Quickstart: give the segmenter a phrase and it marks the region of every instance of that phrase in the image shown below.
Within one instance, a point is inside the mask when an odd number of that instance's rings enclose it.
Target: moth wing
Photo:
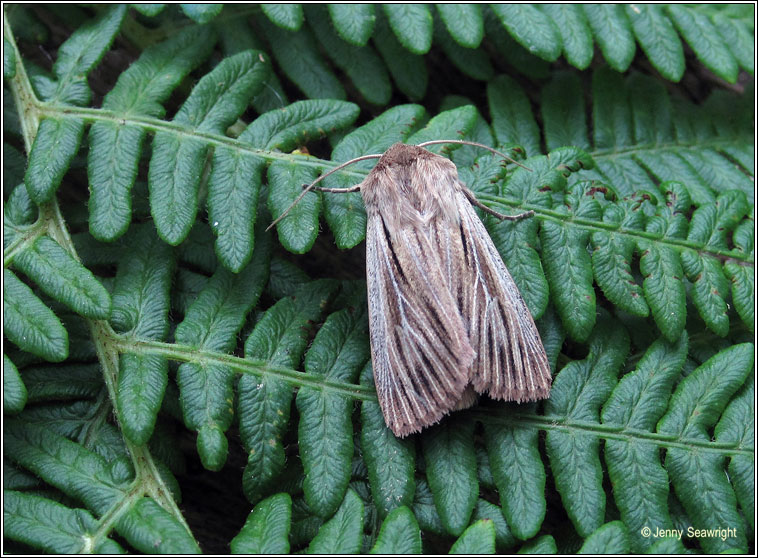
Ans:
[[[381,214],[369,214],[367,226],[367,277],[372,361],[377,394],[386,422],[396,435],[404,436],[436,422],[455,407],[469,382],[468,371],[475,357],[457,304],[439,268],[441,261],[425,231],[414,225],[392,228],[388,227]]]
[[[460,237],[463,244],[463,271],[456,280],[459,289],[463,290],[461,313],[466,319],[471,344],[477,355],[471,369],[471,382],[478,393],[487,393],[494,398],[519,402],[536,400],[548,397],[551,383],[550,366],[535,323],[509,272],[483,224],[463,192],[456,193],[461,218]]]

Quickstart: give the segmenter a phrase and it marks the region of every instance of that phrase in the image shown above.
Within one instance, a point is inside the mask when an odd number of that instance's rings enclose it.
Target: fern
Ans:
[[[4,514],[7,546],[21,552],[184,553],[215,550],[207,506],[198,522],[192,514],[199,492],[205,507],[215,499],[188,483],[188,469],[208,483],[219,470],[225,546],[235,553],[485,553],[502,552],[659,553],[749,551],[754,543],[754,237],[753,95],[710,84],[705,98],[668,83],[701,66],[732,84],[741,69],[753,72],[752,15],[740,6],[285,5],[253,6],[7,7],[4,22],[5,135],[4,200]],[[555,375],[550,400],[529,406],[485,401],[410,439],[396,439],[384,424],[373,386],[361,255],[348,252],[365,238],[366,215],[359,195],[308,194],[272,233],[265,229],[317,175],[353,157],[382,151],[397,141],[413,143],[442,138],[469,138],[507,151],[529,169],[504,170],[501,159],[469,147],[441,148],[482,201],[502,211],[534,210],[535,218],[512,223],[483,219],[539,327]],[[49,43],[51,21],[75,31],[59,45],[48,70],[33,62],[41,44]],[[327,187],[349,187],[364,178],[372,165],[364,161],[326,178]],[[448,70],[472,98],[448,95],[437,104],[435,91],[448,86]],[[682,540],[645,531],[684,529]],[[592,63],[594,42],[600,53],[591,73],[576,73]],[[685,58],[682,39],[700,62]],[[686,528],[726,530],[692,535]]]

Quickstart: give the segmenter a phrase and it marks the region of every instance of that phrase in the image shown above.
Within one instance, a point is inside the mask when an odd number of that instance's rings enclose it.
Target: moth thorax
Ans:
[[[416,172],[411,182],[412,186],[412,191],[408,193],[414,206],[427,218],[441,217],[454,222],[458,222],[460,218],[458,203],[456,195],[460,188],[457,177],[457,170],[451,162],[441,157],[430,160],[420,160],[416,166]]]

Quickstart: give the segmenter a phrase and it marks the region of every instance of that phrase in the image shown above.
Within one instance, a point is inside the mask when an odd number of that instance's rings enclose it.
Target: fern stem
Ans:
[[[558,416],[512,413],[506,416],[499,410],[496,415],[483,409],[470,412],[474,417],[484,422],[497,423],[521,427],[528,426],[542,430],[551,430],[586,434],[603,439],[615,439],[627,442],[643,440],[665,448],[677,448],[691,451],[694,447],[699,451],[721,454],[754,456],[754,449],[742,449],[726,444],[697,439],[681,438],[675,436],[597,423],[580,421],[566,421],[564,417]]]
[[[281,379],[297,387],[308,386],[330,391],[362,401],[376,401],[375,390],[366,387],[347,383],[327,381],[322,377],[291,369],[269,366],[266,362],[243,359],[236,356],[198,350],[191,347],[148,340],[128,340],[123,338],[114,342],[114,347],[121,351],[133,352],[138,351],[162,356],[174,360],[185,362],[194,362],[203,361],[208,363],[223,364],[238,372]],[[686,439],[668,435],[596,423],[577,421],[565,421],[563,417],[523,414],[495,415],[482,409],[471,413],[478,419],[487,422],[497,422],[515,426],[536,428],[542,430],[555,430],[579,432],[605,439],[617,439],[626,441],[645,440],[658,446],[712,452],[723,454],[753,456],[755,451],[697,439]]]
[[[137,352],[162,356],[171,360],[183,362],[204,362],[208,364],[222,364],[240,373],[251,374],[257,376],[267,376],[286,381],[296,387],[307,386],[330,391],[359,400],[376,401],[375,390],[363,386],[341,382],[327,381],[321,376],[298,371],[286,368],[271,366],[265,361],[243,359],[232,355],[200,350],[189,346],[142,339],[138,340],[121,338],[114,340],[114,347],[123,352]]]
[[[750,267],[754,267],[754,261],[746,257],[744,252],[733,250],[703,249],[703,245],[684,239],[678,239],[667,237],[663,237],[657,234],[634,229],[629,229],[613,224],[574,217],[540,206],[527,204],[515,199],[485,194],[477,194],[480,199],[493,203],[515,208],[534,211],[535,217],[539,219],[554,221],[565,225],[567,224],[592,231],[606,231],[634,238],[649,240],[668,245],[676,249],[681,250],[688,248],[696,251],[701,255],[717,258],[723,261],[732,259]]]
[[[8,81],[10,90],[14,100],[14,105],[18,112],[26,154],[30,152],[40,120],[40,102],[37,98],[31,85],[14,38],[9,17],[3,17],[3,37],[10,44],[17,62],[15,76]]]
[[[122,437],[129,452],[135,471],[135,483],[140,489],[140,496],[147,493],[180,522],[194,539],[192,532],[163,480],[150,452],[146,446],[138,446],[130,442],[127,437]],[[116,402],[117,385],[119,372],[119,356],[120,348],[116,341],[119,337],[113,330],[107,322],[90,320],[89,323],[93,341],[103,371],[103,375],[111,401]]]

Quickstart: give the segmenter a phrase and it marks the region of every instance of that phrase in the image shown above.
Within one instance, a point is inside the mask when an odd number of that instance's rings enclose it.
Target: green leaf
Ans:
[[[398,89],[412,101],[417,101],[423,98],[426,92],[428,80],[428,72],[424,57],[417,54],[409,53],[397,39],[385,17],[379,16],[374,37],[375,45],[386,65]]]
[[[223,146],[214,150],[212,170],[208,182],[208,197],[207,202],[209,222],[214,233],[217,237],[215,243],[216,253],[221,263],[232,272],[238,273],[248,264],[253,253],[257,215],[258,197],[261,184],[262,172],[265,165],[264,160],[253,155],[230,147]]]
[[[642,144],[666,144],[671,142],[673,138],[671,119],[671,103],[662,84],[645,75],[634,73],[628,77],[629,97],[632,107],[635,140]],[[643,154],[643,158],[648,154]]]
[[[12,188],[8,188],[10,196],[6,203],[4,210],[6,214],[16,215],[10,220],[17,224],[21,224],[30,223],[33,218],[33,208],[26,189],[22,184],[26,167],[26,158],[22,153],[7,142],[3,144],[3,165],[4,179],[7,184],[13,184],[18,185]],[[10,201],[10,197],[17,198],[12,204]],[[23,198],[20,197],[22,190],[25,194]]]
[[[635,54],[635,43],[631,26],[622,6],[617,4],[584,4],[582,7],[594,36],[604,56],[610,67],[619,72],[623,72],[627,70]]]
[[[518,43],[531,53],[545,60],[552,62],[558,58],[562,49],[562,41],[557,27],[549,17],[532,5],[524,4],[493,4],[489,7],[498,17],[503,25]]]
[[[727,46],[737,62],[742,68],[751,74],[754,74],[754,63],[755,47],[753,33],[748,26],[747,22],[727,17],[720,14],[716,14],[711,18],[713,23],[716,27],[723,42]]]
[[[482,15],[480,6],[475,4],[437,4],[436,8],[447,30],[453,38],[460,46],[471,49],[477,48],[480,44],[484,35],[484,21]]]
[[[742,220],[749,210],[744,194],[737,191],[729,191],[720,195],[714,203],[699,208],[692,214],[688,239],[699,243],[703,243],[705,247],[716,248],[727,248],[726,235]]]
[[[365,46],[373,32],[376,19],[374,12],[374,6],[369,4],[328,4],[328,10],[335,28],[340,37],[344,40],[356,46]]]
[[[303,386],[298,392],[296,400],[300,416],[298,430],[300,455],[305,471],[303,490],[309,507],[320,517],[327,518],[335,511],[342,501],[350,479],[353,445],[351,416],[354,404],[342,396],[317,387]],[[365,312],[342,310],[329,316],[317,334],[305,359],[305,371],[322,377],[327,381],[351,382],[355,380],[370,355],[366,333],[368,325]]]
[[[442,524],[434,502],[432,494],[424,478],[418,478],[416,485],[416,492],[412,509],[415,516],[418,520],[420,526],[423,531],[429,531],[437,535],[444,535],[446,532]]]
[[[669,151],[651,151],[638,158],[639,162],[661,181],[678,180],[685,184],[695,205],[701,205],[715,201],[715,195],[710,187],[690,164],[677,153]]]
[[[302,6],[298,4],[260,4],[261,9],[270,21],[280,28],[290,31],[295,31],[299,30],[303,22],[303,15]]]
[[[422,439],[422,445],[427,477],[434,499],[436,507],[446,531],[452,535],[459,536],[468,524],[479,493],[476,472],[476,458],[473,440],[473,422],[449,419],[426,432]]]
[[[754,192],[749,177],[729,160],[714,150],[710,149],[697,150],[691,149],[683,149],[676,152],[687,161],[716,193],[722,193],[732,190],[741,190],[752,204],[754,197]]]
[[[742,449],[751,451],[754,446],[754,378],[749,376],[744,385],[726,408],[715,428],[715,438],[717,442],[730,444]],[[751,529],[754,528],[755,492],[754,477],[754,465],[750,455],[731,455],[728,468],[729,478],[734,490],[743,513]]]
[[[502,257],[533,317],[540,317],[544,312],[549,300],[548,287],[539,255],[534,247],[537,243],[538,220],[534,219],[526,219],[514,222],[500,221],[493,218],[487,218],[485,222],[491,238]]]
[[[500,19],[492,9],[484,10],[485,22],[485,31],[488,39],[492,41],[498,56],[500,57],[519,72],[532,79],[539,80],[549,77],[550,71],[550,63],[542,58],[538,57],[516,41],[503,25]]]
[[[624,554],[629,552],[629,537],[626,529],[624,525],[621,521],[612,521],[599,528],[588,537],[578,552],[578,554],[589,554],[593,555],[608,554]]]
[[[164,4],[131,4],[130,7],[146,17],[154,17],[161,13],[165,9],[166,5]]]
[[[652,64],[663,76],[672,81],[678,82],[684,73],[685,69],[684,55],[680,40],[676,30],[660,5],[642,4],[624,5],[625,14],[630,21],[636,39]]]
[[[162,340],[168,331],[169,290],[173,268],[173,251],[158,239],[150,228],[142,227],[132,231],[128,237],[134,250],[126,255],[119,266],[113,291],[113,310],[111,321],[115,328],[148,339]],[[168,362],[164,357],[137,353],[122,353],[119,363],[120,369],[116,407],[126,436],[136,444],[144,444],[151,436],[167,384]]]
[[[700,530],[713,529],[712,525],[733,525],[736,532],[727,534],[722,538],[714,537],[703,531],[698,534],[699,542],[707,552],[717,552],[729,549],[739,549],[742,553],[747,551],[746,535],[743,523],[736,508],[737,503],[735,494],[724,473],[723,457],[716,453],[693,452],[673,447],[667,450],[666,467],[677,496],[692,520],[694,528]],[[711,438],[707,430],[715,424],[731,396],[743,383],[752,370],[754,355],[754,346],[748,343],[731,346],[715,355],[681,381],[674,392],[668,411],[658,423],[658,432],[707,441]]]
[[[6,412],[4,488],[44,500],[26,516],[35,539],[7,538],[10,550],[57,551],[116,552],[112,539],[132,551],[186,553],[199,550],[181,514],[194,510],[179,438],[194,437],[202,466],[234,475],[243,456],[242,478],[219,484],[224,502],[241,490],[260,515],[276,493],[292,514],[258,519],[260,546],[278,542],[279,551],[408,551],[445,552],[455,541],[448,531],[467,532],[455,548],[526,552],[578,550],[683,553],[687,548],[675,537],[644,536],[643,530],[733,525],[737,533],[698,533],[684,542],[692,552],[749,551],[754,511],[754,379],[741,345],[754,330],[754,88],[710,87],[686,98],[663,84],[683,73],[681,39],[694,51],[718,42],[739,69],[752,68],[752,7],[736,5],[675,7],[710,21],[708,41],[681,38],[668,7],[588,7],[618,15],[626,34],[605,39],[605,52],[633,37],[643,46],[640,71],[624,75],[603,64],[581,79],[570,73],[593,62],[593,39],[609,32],[590,28],[583,6],[495,7],[517,12],[523,23],[509,32],[493,9],[474,6],[396,7],[436,14],[404,29],[406,43],[433,28],[429,56],[411,53],[393,32],[384,9],[366,5],[309,6],[297,32],[273,24],[261,7],[228,6],[210,25],[198,26],[178,8],[139,7],[123,20],[125,7],[9,6],[7,44],[38,52],[56,21],[60,74],[15,54],[15,76],[6,81],[5,211],[6,309]],[[363,279],[361,250],[343,254],[328,247],[360,248],[367,220],[361,196],[313,193],[302,216],[278,231],[284,245],[306,255],[272,254],[272,240],[263,231],[312,180],[353,157],[380,154],[392,144],[453,136],[496,147],[531,169],[516,168],[471,146],[438,148],[456,164],[460,178],[486,205],[509,215],[533,210],[534,218],[504,223],[482,217],[537,324],[556,381],[550,400],[525,406],[487,402],[439,425],[451,431],[467,420],[467,437],[430,447],[427,437],[398,439],[390,432],[373,393]],[[328,187],[353,187],[366,178],[375,158],[339,170],[324,181]],[[554,35],[539,46],[567,59],[562,70],[517,42],[541,37],[542,22]],[[459,76],[488,82],[487,97],[457,95]],[[31,256],[48,246],[67,256],[65,265],[38,267]],[[38,325],[45,322],[64,337],[61,353]],[[156,214],[166,208],[186,221],[156,225]],[[329,233],[316,245],[322,197]],[[186,7],[194,17],[213,17],[219,6]],[[324,527],[344,501],[359,506]],[[343,518],[350,544],[334,543]],[[690,407],[678,389],[704,394]],[[103,57],[124,21],[124,40]],[[69,531],[59,527],[81,512],[83,518]],[[364,103],[339,101],[347,88]],[[47,363],[39,350],[68,361]],[[85,147],[77,138],[91,125]],[[706,374],[710,386],[692,389]],[[723,358],[712,372],[708,359]]]
[[[551,82],[543,89],[542,110],[542,115],[545,131],[545,143],[549,151],[563,146],[572,145],[586,149],[590,147],[587,134],[587,126],[581,84],[578,77],[572,73],[555,73]]]
[[[555,375],[557,367],[557,362],[565,337],[565,333],[561,323],[552,306],[548,306],[547,310],[537,322],[538,330],[550,364],[552,374]]]
[[[488,520],[493,524],[495,531],[495,539],[497,547],[506,548],[513,546],[516,542],[506,522],[501,509],[495,505],[481,498],[477,502],[472,518],[472,520]]]
[[[686,553],[686,549],[678,538],[670,537],[665,537],[658,540],[653,544],[651,546],[647,554],[655,555],[678,554],[682,554]]]
[[[754,296],[755,274],[749,267],[741,264],[741,262],[727,260],[724,264],[724,273],[732,284],[732,300],[738,314],[750,331],[754,331],[754,321],[755,311]],[[753,258],[754,250],[754,240],[752,232],[753,226],[751,220],[745,220],[734,229],[732,239],[737,250]]]
[[[213,168],[209,181],[208,209],[210,221],[217,235],[216,250],[223,264],[232,271],[238,272],[249,260],[253,247],[257,200],[264,160],[250,153],[228,147],[220,147],[215,150]],[[288,151],[319,137],[347,126],[357,118],[359,108],[351,103],[332,100],[310,100],[292,103],[286,108],[268,112],[257,119],[239,136],[239,141],[249,142],[258,147]]]
[[[474,79],[484,81],[491,79],[494,73],[494,69],[487,54],[483,49],[475,48],[466,48],[457,43],[449,34],[442,22],[438,19],[435,19],[434,32],[435,43],[441,46],[447,57],[458,69],[466,75]]]
[[[159,505],[152,499],[144,497],[137,500],[127,513],[121,516],[117,523],[117,530],[133,547],[144,553],[152,552],[170,554],[200,554],[200,549],[190,534],[182,524]]]
[[[250,264],[238,274],[234,274],[220,267],[210,279],[186,313],[184,319],[177,327],[175,334],[177,342],[202,350],[228,352],[234,347],[237,334],[244,324],[247,314],[256,305],[268,278],[268,263],[270,259],[271,245],[269,238],[260,231],[258,242]],[[233,417],[233,390],[234,374],[228,366],[218,363],[201,362],[182,363],[177,373],[177,382],[180,388],[182,409],[185,423],[202,434],[198,439],[198,448],[206,458],[202,461],[206,467],[212,470],[220,470],[226,459],[226,442],[222,435],[231,425]]]
[[[646,241],[639,240],[637,244],[640,255],[640,270],[645,278],[643,282],[643,291],[650,306],[651,313],[658,327],[666,339],[673,342],[680,336],[684,328],[686,315],[685,296],[685,290],[682,282],[683,272],[676,249]]]
[[[393,144],[399,141],[406,141],[412,130],[425,116],[425,110],[421,105],[407,104],[393,107],[345,136],[335,148],[332,154],[332,159],[337,162],[343,162],[359,156],[371,153],[382,153]],[[369,162],[355,163],[359,167],[372,164]]]
[[[644,297],[642,288],[636,282],[631,269],[632,255],[636,247],[634,240],[625,235],[612,232],[600,231],[591,233],[592,249],[592,265],[595,279],[605,295],[614,305],[633,315],[644,317],[648,315],[649,309]],[[604,213],[603,220],[627,229],[642,229],[643,214],[630,206],[608,206]]]
[[[406,141],[410,144],[418,144],[437,139],[458,139],[467,135],[474,128],[478,114],[475,108],[471,105],[465,106],[443,112],[434,117],[420,130],[411,135]],[[445,147],[433,146],[428,149],[431,151],[443,151]]]
[[[585,360],[573,361],[563,368],[554,379],[549,400],[545,404],[545,414],[563,420],[599,423],[599,408],[610,394],[616,382],[617,375],[629,349],[628,335],[622,327],[604,317],[597,324],[589,343],[589,354]],[[599,457],[599,440],[593,436],[583,436],[551,429],[547,434],[546,447],[556,485],[570,519],[580,536],[587,537],[603,524],[605,512],[606,496],[602,486],[602,468]]]
[[[245,524],[241,530],[231,541],[231,553],[236,554],[289,554],[290,548],[288,538],[291,522],[291,497],[285,493],[278,493],[257,504],[246,520]]]
[[[605,461],[613,488],[614,500],[628,529],[631,547],[634,552],[643,552],[650,549],[656,539],[643,534],[643,527],[653,531],[674,529],[668,510],[669,485],[667,473],[660,463],[659,448],[654,444],[610,439],[605,442]],[[652,431],[666,409],[673,384],[678,378],[687,353],[687,338],[685,334],[674,344],[659,339],[650,346],[634,371],[625,375],[614,389],[602,409],[602,420],[604,424],[640,431]],[[646,490],[638,490],[643,482]]]
[[[87,74],[97,65],[110,46],[119,30],[126,11],[126,5],[114,5],[102,11],[100,15],[81,26],[62,44],[58,50],[56,62],[53,66],[53,73],[58,79],[57,87],[53,98],[46,98],[47,101],[57,101],[79,105],[84,105],[88,103],[91,95],[86,79]]]
[[[379,105],[384,105],[389,102],[392,92],[389,76],[381,60],[372,47],[368,46],[357,47],[344,41],[333,33],[328,15],[325,6],[308,5],[306,9],[309,23],[313,29],[318,40],[335,65],[345,73],[365,100],[372,104]]]
[[[518,554],[557,554],[558,552],[555,540],[551,535],[543,535],[525,544],[519,549]]]
[[[142,128],[122,125],[112,121],[103,120],[94,122],[89,132],[88,176],[90,181],[89,224],[91,234],[99,240],[112,241],[124,234],[129,225],[132,215],[131,193],[137,173],[139,160],[146,131]],[[119,113],[124,118],[139,116],[162,117],[165,111],[162,104],[187,74],[208,56],[213,46],[213,37],[209,27],[193,27],[159,44],[145,50],[141,56],[120,75],[116,84],[103,100],[103,108]]]
[[[37,131],[29,156],[28,165],[24,179],[30,197],[35,203],[40,204],[51,200],[68,169],[74,156],[79,148],[84,129],[84,122],[77,118],[45,118],[41,122]]]
[[[377,402],[368,400],[361,403],[361,422],[360,441],[361,453],[368,472],[369,484],[374,504],[380,517],[387,517],[398,508],[412,505],[416,489],[414,476],[415,466],[415,445],[410,438],[403,439],[395,437],[391,430],[386,426],[380,406]],[[372,367],[368,364],[361,374],[362,382],[371,384]]]
[[[316,99],[294,102],[283,108],[268,112],[257,118],[240,136],[240,141],[248,141],[257,147],[268,149],[275,149],[285,152],[290,151],[307,143],[348,127],[357,119],[360,111],[359,107],[353,103],[329,99]]]
[[[80,500],[90,509],[98,513],[104,513],[119,495],[121,491],[109,476],[106,462],[103,458],[75,443],[41,426],[23,422],[18,419],[5,422],[5,435],[4,439],[6,455],[15,462],[65,493]]]
[[[721,262],[712,257],[704,257],[691,250],[687,249],[681,253],[682,266],[688,279],[692,282],[693,288],[691,292],[692,300],[709,329],[721,337],[727,336],[729,329],[728,306],[724,298],[729,291],[729,282],[722,272]]]
[[[541,153],[539,130],[533,116],[529,102],[521,87],[508,76],[500,75],[488,83],[487,94],[493,129],[498,142],[502,144],[509,144],[513,143],[524,147],[528,155],[532,156]]]
[[[140,445],[146,443],[152,434],[168,381],[168,361],[164,358],[156,356],[124,353],[120,355],[119,367],[121,371],[118,382],[117,405],[123,431],[127,438],[134,443]]]
[[[581,6],[572,4],[539,4],[537,7],[551,19],[560,36],[563,50],[563,54],[568,62],[580,70],[588,67],[594,55],[592,34],[585,14]]]
[[[433,18],[429,6],[422,4],[383,4],[382,8],[395,35],[401,44],[413,54],[424,54],[429,51],[432,43],[433,27]]]
[[[220,18],[214,23],[214,27],[218,32],[224,54],[228,56],[249,49],[266,50],[261,34],[255,33],[250,26],[247,18],[224,19]],[[277,108],[281,108],[287,105],[288,99],[276,74],[272,73],[265,82],[264,87],[252,100],[252,104],[258,113],[263,113]]]
[[[3,78],[9,80],[15,77],[16,73],[16,52],[12,44],[4,38],[3,41]]]
[[[591,260],[586,248],[589,237],[588,232],[563,226],[553,221],[542,222],[540,233],[543,266],[550,290],[553,294],[553,302],[569,335],[580,342],[586,340],[595,324],[595,294],[592,285],[592,271]],[[588,216],[599,217],[598,208],[590,206],[586,211]],[[584,214],[581,210],[577,207],[577,213]]]
[[[180,4],[180,8],[185,15],[194,21],[199,24],[204,24],[209,22],[214,19],[217,15],[221,13],[223,6],[222,4]]]
[[[119,265],[113,289],[113,308],[111,316],[111,323],[116,330],[122,332],[131,332],[134,336],[152,339],[163,339],[168,331],[168,312],[170,303],[169,294],[174,263],[173,250],[159,240],[150,226],[141,226],[130,232],[128,240],[132,249],[125,254]]]
[[[477,555],[482,554],[495,554],[495,528],[493,522],[485,519],[477,521],[467,528],[456,541],[451,548],[449,554]]]
[[[416,518],[408,507],[401,505],[388,514],[381,526],[375,544],[370,550],[370,554],[422,554],[422,548],[421,534]]]
[[[103,387],[103,377],[99,365],[79,365],[68,366],[29,366],[24,369],[24,382],[28,391],[29,402],[64,400],[71,399],[93,399],[100,393]]]
[[[5,534],[8,538],[54,554],[63,552],[72,553],[94,552],[108,554],[122,554],[126,551],[117,543],[108,539],[98,540],[95,536],[97,521],[86,510],[69,508],[55,501],[32,494],[8,490],[4,490],[4,520]],[[89,546],[96,542],[95,549]]]
[[[243,488],[250,501],[256,501],[284,469],[286,456],[283,440],[287,429],[293,392],[292,386],[284,381],[266,376],[258,378],[251,375],[245,375],[238,381],[238,417],[241,439],[249,455],[243,476]],[[332,294],[334,285],[327,280],[304,284],[294,297],[283,298],[267,311],[259,321],[245,343],[245,355],[247,359],[264,360],[273,365],[297,368],[307,347],[309,324],[319,320],[324,306]]]
[[[4,335],[21,349],[53,362],[60,362],[68,357],[68,334],[59,320],[55,315],[33,292],[26,284],[21,281],[8,269],[4,269],[3,276],[3,293]]]
[[[109,317],[111,309],[111,297],[107,291],[89,270],[84,267],[56,242],[47,236],[41,236],[28,248],[19,253],[14,260],[14,265],[36,283],[45,293],[62,302],[80,315],[94,319],[105,319]]]
[[[687,7],[675,5],[665,6],[675,26],[684,39],[690,46],[703,64],[717,75],[730,83],[736,83],[739,68],[736,61],[725,42],[723,42],[716,27],[706,15]]]
[[[309,251],[315,241],[318,234],[318,220],[321,207],[321,196],[318,192],[310,191],[302,198],[276,226],[279,241],[285,249],[291,252],[301,254]],[[268,171],[269,194],[268,199],[268,208],[271,214],[277,217],[281,216],[303,192],[303,185],[310,184],[317,176],[314,168],[300,165],[293,161],[277,160],[270,165]]]
[[[319,528],[318,533],[307,548],[307,554],[352,554],[357,553],[361,550],[364,506],[360,498],[353,489],[348,489],[341,505],[332,518]]]
[[[699,438],[710,439],[705,429],[714,425],[732,394],[741,386],[751,369],[753,362],[752,344],[742,343],[720,352],[695,370],[679,383],[672,398],[668,411],[658,423],[658,431],[683,437],[694,436]]]
[[[149,172],[150,201],[151,209],[160,237],[170,244],[177,245],[186,238],[194,222],[198,207],[198,191],[207,151],[207,144],[194,137],[184,138],[180,135],[168,131],[156,133]],[[269,65],[258,51],[244,51],[234,56],[226,58],[213,70],[200,80],[173,120],[175,124],[202,132],[220,134],[245,110],[251,98],[260,91],[270,70]]]
[[[622,148],[633,143],[634,126],[630,107],[628,101],[626,88],[621,75],[607,68],[601,68],[593,73],[592,80],[593,114],[593,141],[596,148]]]
[[[525,540],[537,533],[545,516],[546,505],[545,496],[546,475],[538,447],[538,430],[523,427],[500,425],[493,422],[484,422],[485,439],[492,475],[497,486],[504,515],[513,535],[520,539]]]
[[[27,389],[15,365],[6,355],[3,355],[3,414],[16,414],[23,410],[27,400]]]
[[[319,53],[317,44],[312,34],[308,28],[303,28],[297,32],[289,31],[279,27],[262,22],[261,27],[268,41],[272,55],[286,76],[310,99],[320,98],[344,100],[346,96],[345,90]]]

